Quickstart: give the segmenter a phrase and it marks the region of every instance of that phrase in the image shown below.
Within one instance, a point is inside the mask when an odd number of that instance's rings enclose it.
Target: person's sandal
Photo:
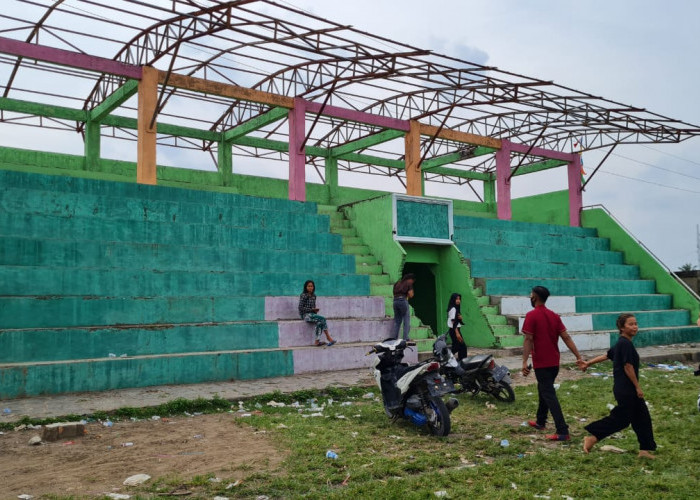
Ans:
[[[324,343],[322,343],[318,342],[320,343],[315,343],[314,346],[318,347],[322,347],[327,345]]]
[[[547,440],[556,441],[569,441],[570,439],[570,435],[568,434],[553,434],[551,435],[547,435],[545,436]]]
[[[329,342],[328,341],[327,346],[330,346],[328,347],[335,345],[337,341],[335,340],[333,340]]]
[[[543,430],[545,429],[545,425],[538,424],[536,421],[531,420],[527,422],[529,426],[538,430]]]

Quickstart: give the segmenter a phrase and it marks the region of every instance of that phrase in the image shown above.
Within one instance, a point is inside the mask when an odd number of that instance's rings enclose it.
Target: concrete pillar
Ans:
[[[581,210],[583,205],[581,184],[581,156],[575,153],[573,161],[568,164],[569,209],[570,215],[570,226],[575,227],[580,227],[581,223]]]
[[[137,183],[156,185],[157,181],[156,158],[156,120],[150,125],[156,111],[157,103],[158,77],[159,72],[153,67],[143,67],[141,79],[138,86],[138,122],[137,129],[138,133],[137,152]]]
[[[508,220],[512,219],[511,195],[511,183],[509,177],[511,172],[510,157],[510,142],[506,140],[502,140],[502,148],[495,153],[497,181],[496,179],[497,201],[497,215],[498,219]]]
[[[305,201],[305,162],[306,158],[304,142],[305,138],[305,123],[306,101],[300,98],[294,98],[294,108],[289,111],[289,190],[289,200]]]
[[[325,160],[325,173],[326,183],[328,191],[329,201],[331,204],[335,203],[338,192],[338,160],[334,157],[327,157]]]

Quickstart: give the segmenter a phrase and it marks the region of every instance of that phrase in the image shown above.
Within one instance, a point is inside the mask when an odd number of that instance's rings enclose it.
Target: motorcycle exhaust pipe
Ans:
[[[455,398],[451,398],[445,403],[449,413],[450,413],[459,406],[459,401]]]

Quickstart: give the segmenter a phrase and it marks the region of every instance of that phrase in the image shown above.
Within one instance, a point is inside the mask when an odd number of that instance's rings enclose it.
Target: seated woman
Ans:
[[[315,324],[315,346],[331,346],[337,342],[330,336],[325,317],[317,314],[319,310],[316,306],[315,283],[311,280],[307,280],[304,284],[303,291],[300,296],[298,307],[299,314],[304,321]],[[321,342],[321,332],[325,333],[328,343]]]

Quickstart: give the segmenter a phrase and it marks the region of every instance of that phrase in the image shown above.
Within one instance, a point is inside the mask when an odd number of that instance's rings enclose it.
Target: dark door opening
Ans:
[[[436,282],[432,265],[423,263],[407,263],[404,264],[403,275],[409,273],[413,273],[416,278],[414,285],[414,296],[408,303],[413,307],[415,314],[423,324],[430,327],[434,335],[439,335],[439,332],[447,328],[439,328],[437,322],[436,299]]]

